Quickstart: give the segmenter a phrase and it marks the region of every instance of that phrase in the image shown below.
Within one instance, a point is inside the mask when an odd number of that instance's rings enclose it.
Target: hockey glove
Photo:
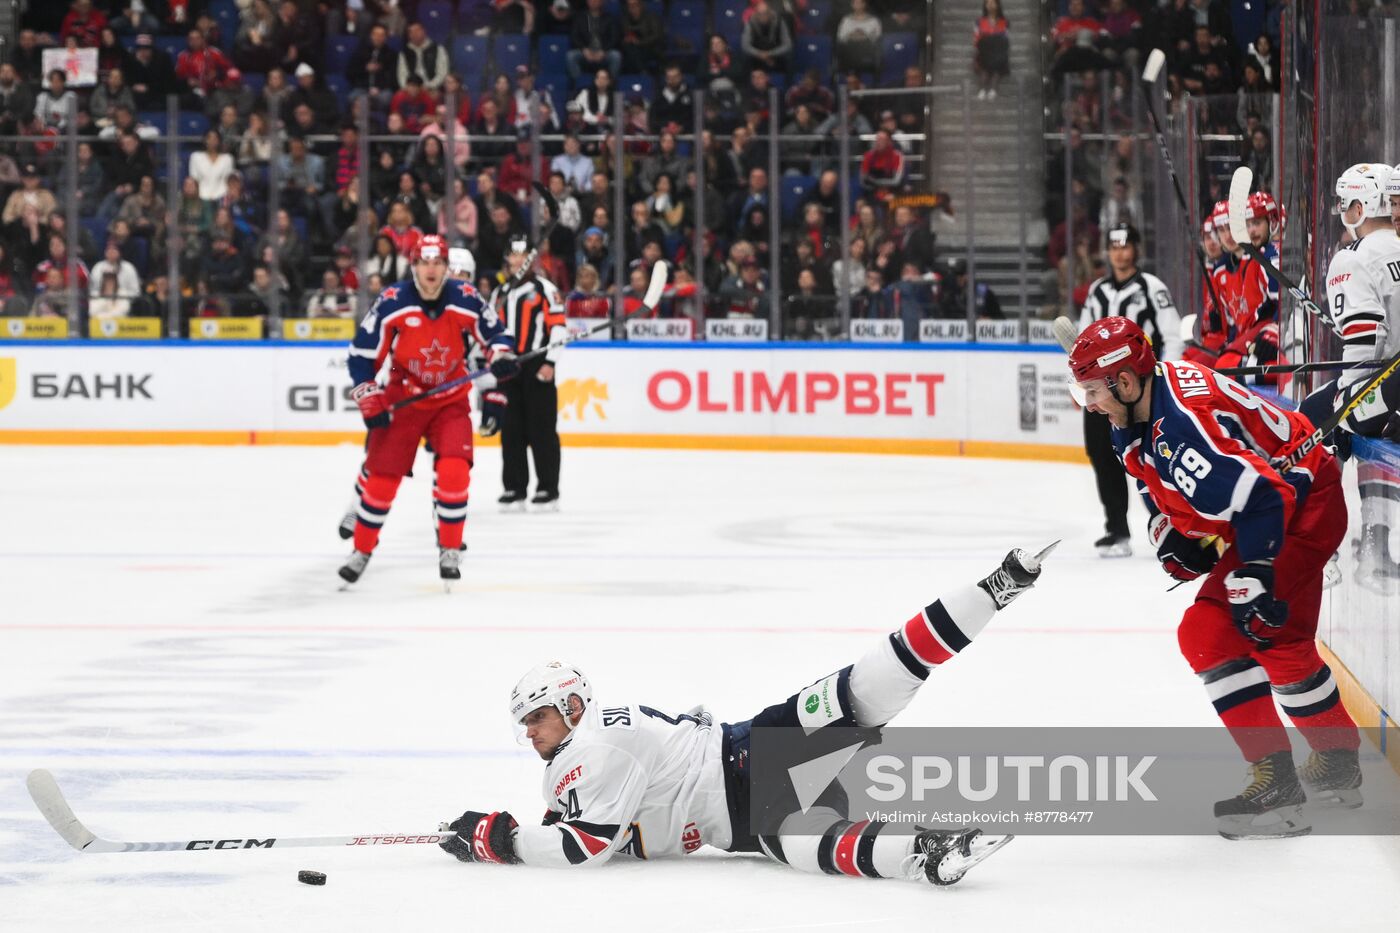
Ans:
[[[367,428],[373,429],[388,426],[391,419],[388,401],[382,389],[376,382],[367,381],[352,388],[351,397],[358,405]]]
[[[1288,603],[1273,596],[1274,572],[1272,559],[1247,563],[1226,575],[1224,582],[1235,626],[1245,636],[1261,648],[1269,648],[1273,645],[1272,635],[1282,628],[1288,617]]]
[[[462,862],[492,862],[504,864],[515,864],[520,862],[514,851],[513,831],[518,827],[517,821],[506,811],[488,813],[468,811],[448,826],[457,834],[438,845]]]
[[[482,396],[479,432],[481,437],[492,437],[500,431],[505,417],[508,400],[504,393],[497,390],[486,391]]]
[[[488,364],[491,373],[499,381],[504,381],[514,377],[519,373],[519,363],[515,353],[509,349],[499,348]]]
[[[1191,538],[1175,530],[1166,515],[1160,514],[1150,520],[1148,528],[1149,542],[1156,547],[1157,557],[1164,571],[1177,580],[1185,582],[1194,580],[1213,569],[1219,559],[1219,552],[1205,540]]]

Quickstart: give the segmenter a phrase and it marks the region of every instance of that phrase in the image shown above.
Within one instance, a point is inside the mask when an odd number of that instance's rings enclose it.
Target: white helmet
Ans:
[[[1389,216],[1389,207],[1386,202],[1385,193],[1392,174],[1390,166],[1379,163],[1360,163],[1350,167],[1336,180],[1335,191],[1337,198],[1336,213],[1340,215],[1354,202],[1359,201],[1363,206],[1362,223],[1367,219]],[[1343,224],[1354,234],[1360,223],[1355,225],[1347,224],[1343,219]]]
[[[550,661],[534,667],[523,676],[512,691],[510,703],[510,719],[514,725],[519,726],[528,714],[541,707],[552,706],[560,711],[571,730],[569,702],[572,697],[577,696],[585,709],[592,700],[591,688],[587,679],[579,670],[568,664],[560,661]]]
[[[1391,169],[1391,173],[1385,187],[1385,194],[1389,197],[1400,197],[1400,164],[1398,164]]]
[[[463,279],[469,282],[474,282],[476,275],[476,266],[473,254],[470,249],[463,247],[453,247],[448,250],[448,265],[449,275],[453,277]]]

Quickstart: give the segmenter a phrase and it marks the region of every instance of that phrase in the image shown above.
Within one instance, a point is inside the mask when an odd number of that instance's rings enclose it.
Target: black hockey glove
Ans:
[[[492,375],[500,382],[513,378],[519,373],[520,367],[515,353],[507,349],[502,349],[490,360],[489,369]]]
[[[1220,557],[1212,539],[1193,539],[1175,530],[1166,515],[1160,514],[1150,520],[1148,528],[1149,542],[1156,547],[1157,557],[1165,572],[1177,580],[1185,582],[1194,580],[1213,569]]]
[[[508,400],[504,394],[498,390],[485,391],[482,396],[479,432],[481,437],[492,437],[500,431],[505,417]]]
[[[1272,560],[1261,560],[1247,563],[1226,575],[1224,582],[1235,626],[1245,636],[1261,648],[1269,648],[1273,645],[1272,635],[1285,625],[1288,615],[1288,603],[1274,597],[1274,569]]]
[[[515,864],[520,862],[514,851],[513,831],[518,827],[517,821],[506,811],[488,813],[468,811],[448,826],[457,834],[440,843],[441,848],[463,862],[492,862],[504,864]]]

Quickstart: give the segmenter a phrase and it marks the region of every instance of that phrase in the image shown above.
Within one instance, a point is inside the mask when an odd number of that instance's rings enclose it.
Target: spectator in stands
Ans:
[[[536,13],[533,0],[495,0],[489,27],[492,34],[519,34],[530,35],[534,33]]]
[[[1138,11],[1127,4],[1126,0],[1109,0],[1103,22],[1105,36],[1103,44],[1103,52],[1110,62],[1125,66],[1131,71],[1136,71],[1143,42],[1142,18]]]
[[[43,283],[51,270],[58,270],[60,287],[66,288],[69,283],[69,268],[67,239],[62,232],[50,232],[47,238],[47,257],[35,267],[34,281],[36,285]],[[89,270],[79,254],[74,256],[74,285],[84,297],[89,287]]]
[[[966,319],[967,309],[968,263],[961,258],[948,261],[941,282],[938,317],[950,319]],[[983,281],[978,281],[974,289],[974,312],[977,320],[1003,320],[1005,316],[997,296],[990,286]]]
[[[1142,211],[1137,199],[1131,194],[1129,183],[1125,177],[1119,176],[1113,180],[1109,195],[1104,201],[1099,214],[1099,228],[1108,230],[1122,223],[1130,224],[1136,229],[1142,229]]]
[[[251,300],[249,309],[252,313],[266,315],[271,314],[274,308],[279,310],[286,309],[290,302],[290,290],[285,276],[279,271],[275,279],[268,265],[260,261],[252,267],[252,280],[249,290]]]
[[[868,256],[873,257],[877,243],[884,236],[884,231],[875,208],[868,200],[859,199],[854,206],[851,219],[852,227],[852,237],[865,240]]]
[[[568,184],[578,191],[588,190],[594,170],[592,160],[583,155],[581,144],[577,136],[570,134],[564,138],[564,151],[552,159],[550,165],[551,171],[560,173]]]
[[[148,238],[153,248],[164,241],[166,204],[163,197],[157,192],[154,180],[150,174],[140,178],[137,189],[122,201],[116,220],[126,224],[133,235]]]
[[[138,110],[164,109],[166,95],[176,92],[177,85],[174,67],[168,55],[163,51],[155,49],[152,37],[148,34],[137,35],[132,59],[127,63],[126,74],[135,97]]]
[[[495,207],[504,207],[511,218],[513,223],[523,229],[523,216],[520,204],[515,199],[500,192],[496,184],[494,169],[481,171],[477,177],[477,191],[476,200],[479,218],[489,220]]]
[[[1217,80],[1222,65],[1228,65],[1224,48],[1220,45],[1208,26],[1198,24],[1194,31],[1192,48],[1188,54],[1182,57],[1181,74],[1181,85],[1187,90],[1196,95],[1207,93],[1204,89],[1208,82],[1207,70],[1210,65],[1215,65]]]
[[[887,130],[882,129],[876,133],[873,146],[862,158],[860,174],[861,186],[867,190],[875,190],[878,197],[880,192],[892,192],[903,186],[905,180],[906,164],[904,155],[894,144],[892,134]]]
[[[244,259],[227,231],[215,228],[210,235],[210,247],[203,257],[200,265],[199,278],[211,294],[219,296],[233,296],[245,290],[248,279],[248,273]]]
[[[866,268],[863,288],[851,298],[851,318],[866,319],[888,318],[893,316],[892,300],[886,289],[880,272],[872,268]]]
[[[435,111],[436,103],[432,95],[425,90],[420,76],[415,74],[409,76],[402,88],[393,95],[389,109],[390,115],[397,115],[403,122],[403,131],[413,135],[423,130],[425,118]]]
[[[319,197],[325,189],[326,183],[324,158],[309,151],[306,139],[300,136],[292,136],[288,142],[288,152],[277,159],[277,177],[281,184],[282,201],[295,214],[309,217],[314,215]]]
[[[20,78],[28,83],[37,84],[42,73],[42,48],[39,43],[35,30],[27,28],[20,30],[15,48],[11,53],[10,60]]]
[[[425,90],[435,93],[442,85],[451,65],[448,50],[430,39],[423,25],[417,21],[408,25],[407,40],[398,58],[397,79],[401,88],[407,86],[410,76],[417,76]]]
[[[334,267],[323,270],[320,288],[311,293],[305,304],[305,313],[308,318],[335,318],[348,319],[353,318],[354,302],[350,290],[346,288],[338,271]]]
[[[974,71],[979,85],[978,100],[996,99],[998,83],[1009,73],[1010,44],[1009,39],[1009,22],[1002,12],[1000,0],[983,0],[982,14],[976,22],[974,30]]]
[[[474,140],[473,149],[474,163],[483,167],[493,166],[512,150],[515,132],[510,123],[501,114],[494,98],[486,97],[479,104],[480,116],[469,132]]]
[[[296,226],[291,212],[284,208],[279,208],[275,221],[254,246],[254,257],[260,262],[280,270],[286,277],[284,286],[294,293],[300,293],[303,272],[309,260],[307,246]]]
[[[63,271],[56,267],[49,267],[39,279],[29,314],[36,317],[69,317],[69,304],[63,280]]]
[[[835,37],[836,62],[839,68],[846,71],[874,72],[879,69],[880,47],[882,28],[880,20],[870,10],[868,0],[851,0],[850,12],[839,20]]]
[[[235,155],[244,130],[235,105],[230,104],[220,110],[213,128],[220,135],[222,149],[231,155]]]
[[[60,69],[54,69],[49,72],[46,86],[36,98],[34,112],[41,125],[60,133],[65,132],[69,121],[70,106],[75,107],[78,102],[76,94],[67,88],[67,80],[64,71]]]
[[[20,217],[24,208],[28,206],[35,208],[39,224],[47,223],[49,216],[56,210],[57,202],[53,193],[41,186],[41,179],[36,167],[31,164],[25,166],[22,172],[22,186],[10,193],[0,217],[0,222],[8,224]]]
[[[206,116],[212,121],[216,119],[225,107],[233,107],[240,121],[245,121],[254,109],[257,99],[255,94],[243,79],[243,73],[237,67],[230,67],[226,72],[224,81],[215,87],[208,96],[205,111]]]
[[[783,323],[785,339],[802,340],[822,339],[823,335],[818,328],[817,322],[825,322],[834,315],[835,303],[831,295],[820,290],[818,280],[812,269],[801,269],[797,275],[794,290],[785,297],[786,306]]]
[[[347,64],[346,76],[353,89],[369,98],[373,111],[380,113],[387,111],[394,94],[398,87],[398,53],[388,45],[388,32],[382,24],[377,23],[369,29],[368,41],[361,42]]]
[[[253,0],[242,8],[239,27],[234,40],[233,61],[243,69],[256,73],[265,73],[281,61],[281,50],[279,38],[280,22],[269,0]]]
[[[148,6],[134,2],[128,2],[109,22],[111,27],[118,36],[132,36],[144,33],[155,33],[161,29],[160,21],[152,15]]]
[[[1252,170],[1258,190],[1271,190],[1273,186],[1273,161],[1270,134],[1261,126],[1255,128],[1249,136],[1249,147],[1242,164]]]
[[[272,140],[268,131],[266,117],[259,111],[255,110],[249,114],[248,123],[240,140],[237,153],[236,162],[241,170],[264,165],[270,162],[272,154]]]
[[[536,19],[536,33],[540,35],[571,35],[573,27],[573,9],[568,0],[554,0],[546,5],[544,15]]]
[[[558,206],[559,216],[558,227],[570,232],[569,239],[572,243],[573,235],[580,229],[582,216],[579,203],[563,174],[557,171],[550,171],[548,179],[548,187]]]
[[[615,91],[612,76],[608,70],[599,68],[596,72],[592,86],[582,89],[575,98],[575,102],[579,104],[581,117],[586,128],[586,132],[595,133],[605,132],[612,127],[613,121]]]
[[[912,207],[902,205],[894,209],[891,230],[891,236],[896,245],[900,264],[913,262],[921,272],[931,270],[935,259],[935,239],[930,230],[928,221],[918,216]]]
[[[1104,64],[1104,58],[1099,48],[1108,38],[1102,22],[1086,12],[1084,0],[1068,0],[1066,13],[1056,20],[1051,30],[1051,39],[1055,46],[1052,64],[1052,73],[1059,75],[1069,72],[1100,69]]]
[[[398,186],[390,202],[404,205],[409,211],[413,225],[425,232],[431,227],[434,215],[428,203],[428,199],[420,189],[420,180],[411,170],[402,170],[398,176]]]
[[[88,100],[88,109],[97,127],[109,127],[113,122],[112,111],[115,106],[124,106],[133,111],[137,108],[133,91],[126,86],[124,74],[120,68],[113,68],[91,94]]]
[[[78,143],[76,165],[76,187],[79,213],[80,217],[87,218],[95,216],[106,193],[106,184],[102,164],[95,157],[93,143],[87,138]],[[62,170],[66,175],[67,169],[66,165]]]
[[[293,131],[297,122],[295,115],[297,108],[304,105],[310,109],[313,117],[314,133],[325,133],[338,124],[341,107],[334,93],[318,82],[313,66],[303,63],[295,68],[296,83],[282,103],[281,115],[284,123]]]
[[[187,35],[187,49],[179,54],[175,68],[175,76],[180,85],[182,106],[189,109],[202,111],[205,97],[224,79],[227,69],[232,65],[220,50],[207,44],[204,34],[192,28]]]
[[[621,70],[622,56],[618,49],[621,44],[621,30],[617,19],[603,11],[603,0],[586,0],[586,10],[574,15],[571,36],[572,49],[566,54],[566,68],[571,79],[577,81],[584,71],[596,72],[602,68],[615,73]]]
[[[645,244],[649,242],[661,242],[664,238],[664,230],[653,219],[649,202],[640,200],[632,203],[629,209],[630,224],[625,228],[623,244],[627,261],[631,263],[642,257]]]
[[[441,201],[438,219],[438,226],[449,238],[453,245],[470,245],[476,242],[478,227],[478,215],[475,202],[467,192],[465,180],[459,175],[453,178],[453,216],[449,219],[447,202],[445,198]]]
[[[738,68],[733,52],[725,38],[718,34],[712,34],[709,38],[701,75],[702,82],[710,93],[723,96],[733,94],[736,89],[736,79]]]
[[[758,4],[751,9],[741,37],[741,48],[744,54],[746,67],[750,69],[761,69],[786,74],[789,69],[789,60],[793,46],[792,36],[786,21],[777,13],[767,0],[759,0]],[[866,0],[855,0],[857,4]]]
[[[849,98],[846,105],[847,120],[853,149],[861,144],[861,137],[874,134],[874,126],[861,110],[857,99]],[[839,114],[834,114],[819,125],[819,131],[828,138],[827,146],[831,152],[839,152],[839,141],[840,123]]]
[[[665,32],[658,15],[644,6],[642,0],[624,0],[620,22],[622,69],[623,73],[654,73],[659,65],[664,49]]]
[[[227,179],[236,170],[233,158],[223,150],[222,140],[217,130],[211,129],[204,134],[204,149],[191,154],[188,167],[189,175],[195,179],[199,187],[199,195],[204,201],[214,202],[223,198],[227,190]]]
[[[32,113],[34,105],[34,97],[27,84],[20,79],[13,62],[0,63],[0,135],[13,135],[17,130],[20,118]]]
[[[767,317],[769,313],[768,283],[757,259],[750,256],[741,261],[738,274],[726,278],[719,290],[718,296],[728,318],[738,318]]]
[[[840,194],[839,177],[835,169],[824,169],[818,177],[816,186],[808,195],[802,206],[804,212],[808,204],[816,204],[822,210],[824,229],[828,235],[834,236],[839,229],[840,217]]]
[[[838,259],[832,264],[831,275],[834,290],[838,293],[844,290],[854,296],[863,286],[865,279],[865,269],[864,260],[867,249],[866,241],[862,238],[852,238],[850,245],[850,250],[847,259]]]
[[[14,257],[16,269],[28,276],[27,284],[32,287],[32,271],[47,253],[47,228],[41,219],[38,208],[32,203],[23,205],[20,209],[18,217],[4,224],[4,239]]]
[[[921,270],[915,263],[904,263],[900,268],[899,278],[887,290],[892,316],[901,319],[903,326],[903,337],[906,342],[918,342],[920,321],[932,316],[935,301],[934,284],[938,279],[934,272]]]
[[[803,102],[795,107],[792,120],[782,127],[783,143],[780,149],[782,170],[785,174],[812,175],[825,156],[824,137],[810,107]]]
[[[580,247],[575,257],[575,267],[578,271],[579,283],[583,282],[583,268],[591,267],[598,279],[598,287],[605,290],[611,285],[614,266],[613,259],[604,230],[592,225],[584,231]]]
[[[510,129],[510,134],[514,135],[516,120],[515,108],[516,100],[512,87],[510,76],[503,74],[497,74],[492,82],[491,86],[481,98],[481,104],[489,99],[495,102],[498,113]]]
[[[141,293],[141,280],[136,268],[122,257],[119,245],[114,241],[109,241],[104,248],[103,259],[92,268],[89,285],[90,313],[96,318],[123,317],[129,313],[132,303]]]
[[[592,218],[597,208],[609,209],[613,203],[613,193],[609,177],[606,172],[596,170],[591,174],[589,188],[579,196],[580,215],[584,224],[592,225]]]
[[[613,301],[600,290],[599,269],[589,263],[583,263],[578,266],[573,290],[569,292],[565,300],[565,313],[567,318],[604,318],[610,316]]]
[[[387,282],[398,282],[407,276],[407,258],[398,252],[393,237],[380,232],[375,238],[372,253],[367,259],[362,271],[366,279],[377,275]]]
[[[289,74],[303,64],[320,67],[322,54],[322,41],[318,21],[313,19],[299,7],[295,0],[281,0],[277,8],[276,46],[278,50],[278,65]]]
[[[0,239],[0,314],[11,315],[23,315],[29,312],[29,295],[32,291],[30,279],[18,268],[5,239]]]
[[[60,31],[60,41],[65,43],[72,37],[80,48],[94,48],[98,46],[101,32],[108,24],[107,17],[104,12],[93,7],[91,0],[73,0],[70,10],[64,18]]]
[[[753,208],[758,207],[767,210],[770,202],[769,179],[766,170],[760,167],[754,167],[748,173],[748,182],[746,186],[733,194],[729,199],[728,229],[737,231]]]
[[[524,232],[524,228],[502,204],[497,204],[490,211],[488,223],[480,227],[478,234],[478,248],[476,256],[479,269],[484,271],[501,269],[504,263],[507,248],[511,237]]]
[[[1258,63],[1265,83],[1277,91],[1280,85],[1279,76],[1279,54],[1270,33],[1266,31],[1255,38],[1253,42],[1248,45],[1246,52],[1247,56]]]
[[[693,97],[678,65],[671,63],[666,66],[663,84],[657,91],[651,106],[652,129],[656,132],[669,131],[675,134],[692,125],[694,113]]]
[[[673,183],[678,178],[683,176],[690,162],[679,155],[676,135],[664,130],[659,137],[657,149],[641,160],[640,169],[635,174],[635,181],[638,189],[645,194],[650,194],[655,191],[658,179],[664,175],[669,176]]]
[[[497,187],[503,192],[523,204],[529,201],[532,191],[531,184],[539,175],[538,162],[532,157],[530,132],[528,128],[521,128],[517,133],[515,149],[503,159],[498,168],[497,177]]]
[[[815,123],[819,123],[829,117],[835,108],[835,99],[831,91],[822,83],[820,70],[812,68],[805,72],[799,82],[788,90],[784,99],[784,109],[791,115],[801,106],[807,107]]]
[[[282,105],[292,89],[287,80],[286,74],[281,68],[273,68],[268,71],[265,83],[261,93],[259,102],[271,125],[282,125]]]

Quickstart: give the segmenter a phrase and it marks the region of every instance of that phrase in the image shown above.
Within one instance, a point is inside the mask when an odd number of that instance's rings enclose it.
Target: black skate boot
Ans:
[[[497,499],[501,512],[523,512],[525,509],[525,494],[507,490]]]
[[[533,511],[558,511],[559,505],[558,503],[559,495],[557,491],[536,490],[538,491],[530,501]]]
[[[1032,555],[1021,549],[1014,549],[1004,558],[1000,567],[990,575],[979,582],[978,586],[991,596],[999,609],[1004,608],[1024,591],[1032,587],[1040,576],[1042,561],[1060,544],[1058,540],[1036,554]]]
[[[922,830],[915,836],[912,855],[907,856],[903,865],[907,880],[926,880],[937,886],[947,886],[956,883],[972,868],[1013,839],[1013,835],[991,836],[983,834],[981,830],[969,828],[951,831]]]
[[[1358,751],[1353,749],[1332,749],[1323,751],[1313,751],[1298,773],[1307,790],[1311,802],[1320,807],[1330,809],[1357,809],[1363,802],[1360,790],[1362,779]]]
[[[370,559],[370,554],[356,550],[352,552],[345,564],[338,571],[340,577],[347,583],[355,583],[362,575]]]
[[[439,566],[441,579],[449,581],[461,579],[461,573],[459,568],[462,552],[454,548],[439,547]]]
[[[1311,833],[1312,827],[1300,810],[1306,801],[1304,789],[1298,778],[1290,751],[1280,751],[1251,763],[1251,782],[1241,795],[1215,803],[1214,810],[1219,834],[1231,840],[1296,837]]]
[[[353,537],[357,521],[357,513],[358,499],[345,513],[342,518],[338,527],[338,535],[343,540],[348,540]]]
[[[1131,557],[1132,552],[1129,535],[1125,534],[1109,533],[1095,541],[1094,545],[1100,557],[1107,558]]]

